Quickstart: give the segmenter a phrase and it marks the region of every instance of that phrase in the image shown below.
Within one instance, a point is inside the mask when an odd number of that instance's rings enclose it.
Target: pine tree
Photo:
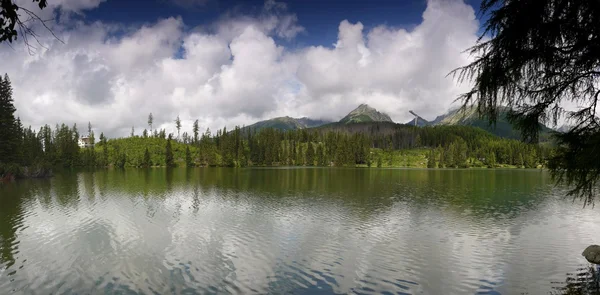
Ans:
[[[171,141],[171,135],[168,136],[170,137],[168,137],[165,149],[165,165],[168,167],[174,167],[175,165],[174,158],[172,150]]]
[[[314,148],[311,142],[308,142],[308,145],[306,153],[306,164],[309,166],[314,166],[314,162],[315,154]]]
[[[175,121],[176,125],[176,128],[178,132],[177,138],[179,141],[180,135],[180,130],[182,126],[181,125],[180,117],[178,115]]]
[[[443,168],[446,167],[445,150],[445,149],[440,146],[438,146],[439,159],[438,166],[439,168]]]
[[[196,146],[198,144],[199,136],[199,121],[197,118],[194,122],[193,127],[193,142]]]
[[[186,149],[185,156],[186,166],[189,167],[193,167],[194,165],[191,154],[189,147],[189,146],[186,145]]]
[[[101,133],[100,138],[100,139],[103,149],[102,154],[103,152],[102,163],[104,166],[108,166],[109,164],[109,158],[107,140],[103,133]]]
[[[318,164],[320,166],[327,166],[326,164],[325,155],[322,144],[318,144],[317,147],[316,154],[317,152]]]
[[[299,142],[298,145],[298,151],[296,155],[296,165],[299,166],[303,166],[304,164],[304,157],[303,146],[301,142]]]
[[[488,156],[486,158],[488,168],[495,168],[496,166],[496,159],[495,152],[491,151],[488,154]]]
[[[152,166],[151,157],[148,148],[146,147],[145,149],[143,161],[143,165],[144,167],[148,167]]]
[[[524,164],[524,160],[523,155],[522,153],[519,153],[516,157],[515,165],[519,168],[522,168]]]
[[[435,153],[433,149],[430,149],[429,156],[428,154],[427,168],[436,168]]]
[[[7,163],[17,163],[17,151],[19,147],[19,141],[18,126],[14,114],[16,110],[13,103],[12,94],[12,87],[8,75],[5,75],[4,79],[0,78],[0,155],[0,162]]]
[[[152,130],[153,120],[153,115],[151,112],[148,117],[148,125],[150,129],[150,133],[152,134],[153,128]]]

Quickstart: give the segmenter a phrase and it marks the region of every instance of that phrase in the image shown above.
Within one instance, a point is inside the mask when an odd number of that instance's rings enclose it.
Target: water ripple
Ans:
[[[550,187],[544,175],[517,171],[508,173],[491,171],[474,177],[469,170],[462,177],[454,171],[318,169],[264,170],[175,170],[171,176],[163,175],[164,170],[154,169],[149,173],[113,172],[82,173],[57,177],[49,184],[18,192],[0,208],[0,293],[81,294],[95,293],[116,294],[497,294],[533,293],[550,289],[552,281],[564,281],[565,274],[578,268],[582,263],[580,252],[588,244],[594,243],[588,233],[599,231],[600,217],[593,209],[585,209],[559,197],[562,191]],[[526,178],[528,186],[521,185]]]

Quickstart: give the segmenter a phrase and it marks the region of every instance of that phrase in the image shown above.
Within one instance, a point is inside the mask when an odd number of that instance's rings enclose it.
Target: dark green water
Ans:
[[[548,294],[556,282],[564,282],[566,274],[586,264],[580,253],[589,244],[600,243],[600,211],[563,198],[564,190],[555,187],[546,172],[531,170],[423,170],[361,169],[218,169],[195,169],[105,170],[93,172],[63,172],[48,180],[31,180],[0,186],[0,294],[196,294],[219,293],[325,294],[342,293],[379,294]]]

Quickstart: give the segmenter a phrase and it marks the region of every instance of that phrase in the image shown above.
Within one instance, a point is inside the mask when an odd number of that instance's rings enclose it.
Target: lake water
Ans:
[[[536,170],[420,170],[398,169],[227,169],[196,169],[103,170],[92,172],[62,172],[48,180],[28,180],[0,186],[0,294],[206,294],[210,293],[307,294],[547,294],[570,273],[587,263],[580,254],[587,245],[600,242],[600,210],[564,198],[565,190],[554,186],[547,172]]]

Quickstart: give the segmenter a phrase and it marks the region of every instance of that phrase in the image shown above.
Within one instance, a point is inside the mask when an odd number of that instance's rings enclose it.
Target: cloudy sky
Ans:
[[[1,72],[7,72],[13,84],[15,104],[23,123],[36,128],[43,124],[76,123],[83,128],[90,120],[96,131],[115,136],[128,135],[133,125],[139,134],[147,125],[148,113],[154,113],[154,127],[174,130],[174,120],[179,115],[183,122],[183,131],[189,131],[194,120],[199,119],[202,129],[241,126],[272,117],[285,116],[337,120],[363,102],[389,114],[395,122],[409,122],[411,109],[429,120],[447,110],[459,93],[464,92],[469,85],[458,85],[447,73],[471,60],[463,51],[475,42],[479,32],[478,3],[460,0],[352,1],[298,1],[140,0],[49,0],[49,7],[41,12],[27,0],[16,2],[39,13],[43,19],[55,19],[49,23],[58,40],[42,28],[37,28],[42,46],[32,43],[36,48],[31,52],[22,43],[0,44]]]

